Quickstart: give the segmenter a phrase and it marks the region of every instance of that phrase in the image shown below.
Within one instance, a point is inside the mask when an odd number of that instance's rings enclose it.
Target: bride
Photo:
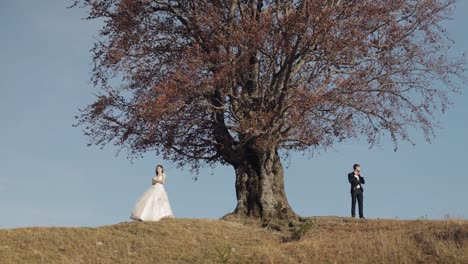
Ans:
[[[130,218],[139,221],[157,221],[163,218],[173,218],[175,217],[170,206],[167,194],[163,184],[164,184],[166,177],[164,170],[162,165],[156,165],[156,175],[152,179],[152,186],[145,192],[143,194],[136,203],[133,210]]]

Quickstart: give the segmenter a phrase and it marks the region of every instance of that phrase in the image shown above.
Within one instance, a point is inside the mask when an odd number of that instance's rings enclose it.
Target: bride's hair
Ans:
[[[162,165],[158,164],[155,169],[156,175],[158,175],[158,171],[157,168],[160,167],[161,167],[162,171],[162,173],[164,173],[164,169]]]

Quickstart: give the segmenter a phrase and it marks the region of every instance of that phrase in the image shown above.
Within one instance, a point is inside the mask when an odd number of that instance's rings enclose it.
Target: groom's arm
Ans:
[[[358,179],[356,179],[356,176],[355,178],[353,173],[349,173],[351,174],[348,174],[348,180],[349,182],[353,187],[357,185],[358,183]]]

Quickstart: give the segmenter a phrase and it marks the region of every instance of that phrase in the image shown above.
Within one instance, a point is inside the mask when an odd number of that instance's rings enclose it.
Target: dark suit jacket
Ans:
[[[365,183],[364,177],[359,176],[359,180],[355,177],[354,176],[354,172],[352,172],[348,174],[348,180],[351,185],[351,191],[349,192],[353,192],[354,188],[355,190],[357,186],[360,185],[360,189],[361,189],[363,193],[364,190],[362,184],[366,184]]]

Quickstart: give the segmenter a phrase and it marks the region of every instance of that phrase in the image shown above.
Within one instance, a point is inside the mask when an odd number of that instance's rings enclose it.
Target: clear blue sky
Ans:
[[[151,153],[131,164],[125,154],[115,157],[116,148],[109,146],[102,150],[97,147],[86,147],[87,140],[79,128],[72,128],[77,109],[93,101],[92,92],[96,91],[89,82],[91,67],[91,48],[100,26],[96,21],[83,20],[86,10],[65,8],[70,1],[58,0],[0,0],[0,229],[27,226],[95,226],[127,221],[136,199],[149,187],[155,164],[160,163],[165,165],[168,177],[166,187],[176,217],[205,218],[217,218],[233,210],[236,205],[233,168],[219,166],[213,170],[203,169],[198,181],[194,182],[188,170],[178,170]],[[443,218],[445,214],[461,218],[468,218],[468,88],[463,95],[453,97],[454,106],[439,119],[443,128],[437,131],[437,137],[432,144],[427,144],[419,134],[412,134],[417,145],[402,144],[398,152],[394,152],[392,143],[387,140],[378,147],[369,150],[365,142],[353,141],[337,145],[333,149],[309,159],[297,153],[290,158],[285,177],[286,190],[290,203],[298,213],[305,216],[320,215],[348,216],[350,209],[349,185],[346,176],[354,162],[359,162],[366,176],[365,213],[368,218]],[[455,40],[457,53],[468,49],[468,1],[458,1],[454,20],[447,22],[447,27]]]

